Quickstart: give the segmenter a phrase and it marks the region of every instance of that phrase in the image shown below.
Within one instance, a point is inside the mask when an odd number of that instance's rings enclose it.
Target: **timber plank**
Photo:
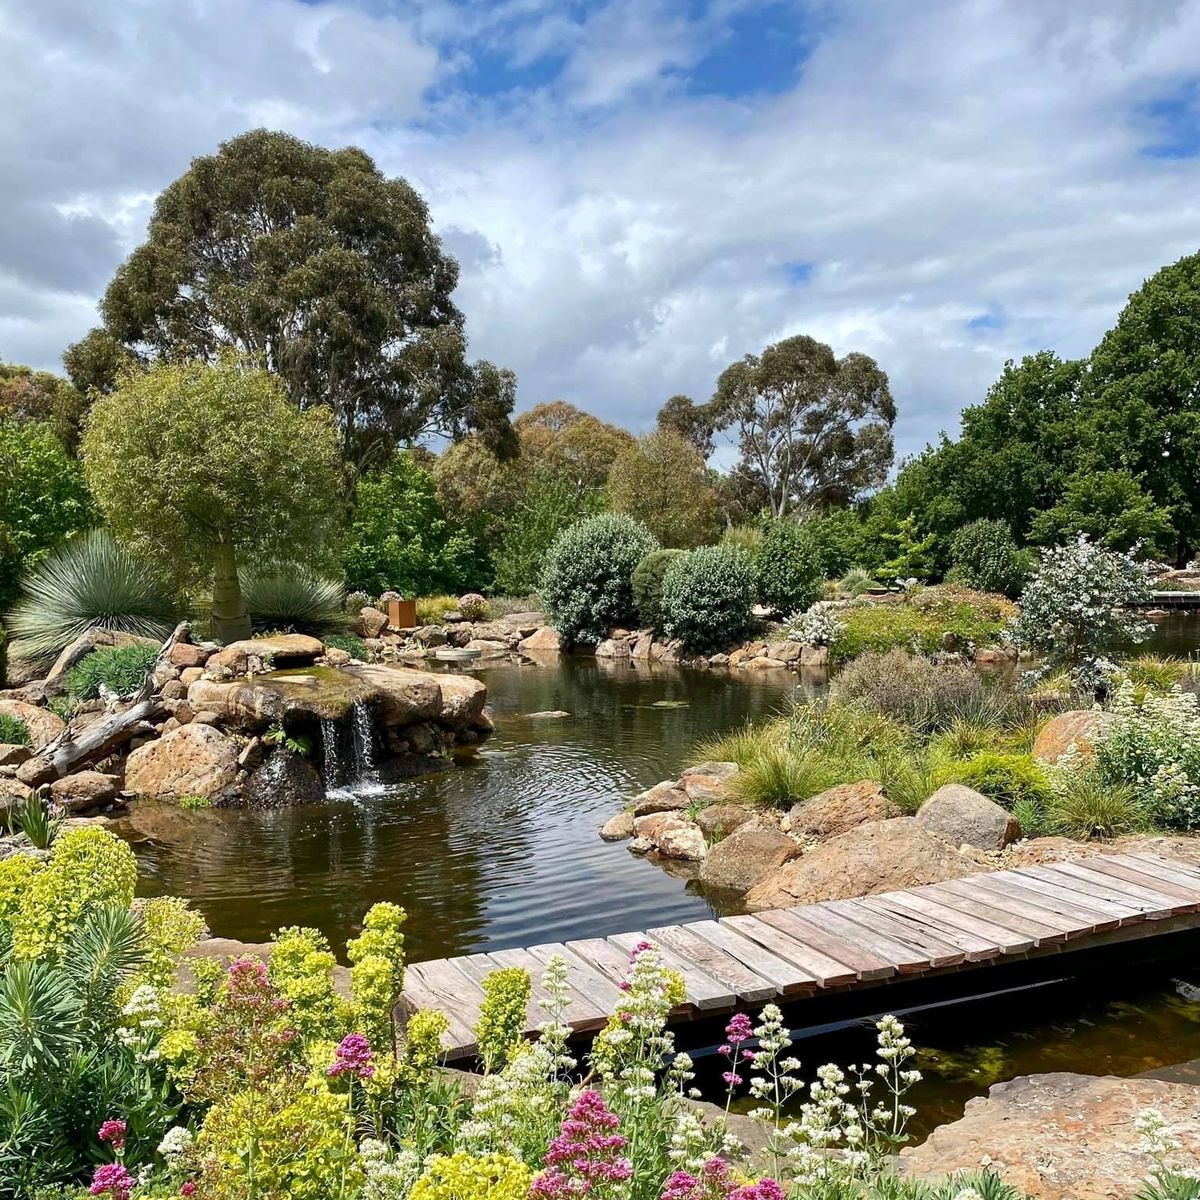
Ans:
[[[1003,954],[1021,953],[1033,947],[1032,939],[1019,937],[1012,932],[993,923],[964,913],[917,892],[897,892],[886,895],[891,908],[907,910],[934,923],[935,927],[958,939],[970,936],[973,945],[967,947],[969,961],[982,961]]]
[[[1023,873],[1018,876],[1014,875],[998,881],[985,875],[974,877],[977,886],[989,892],[1003,902],[1008,896],[1041,909],[1050,915],[1061,919],[1069,940],[1084,934],[1108,931],[1128,922],[1130,917],[1127,911],[1115,913],[1111,906],[1087,905],[1078,902],[1082,897],[1060,886],[1050,885]]]
[[[812,992],[816,985],[815,977],[789,960],[779,957],[753,940],[743,937],[734,929],[714,920],[689,923],[688,929],[727,953],[744,965],[776,986],[781,995],[795,995]]]
[[[1134,854],[1123,854],[1119,858],[1138,869],[1153,873],[1156,878],[1168,879],[1182,887],[1189,889],[1195,894],[1200,895],[1200,872],[1194,874],[1182,869],[1183,865],[1178,860],[1150,855]]]
[[[773,982],[749,968],[727,952],[714,945],[692,930],[690,925],[660,927],[650,930],[651,940],[660,945],[665,945],[682,958],[695,964],[708,975],[727,985],[735,992],[739,1001],[745,1003],[756,1003],[777,998],[780,990]]]
[[[546,962],[533,954],[530,949],[514,948],[488,953],[488,957],[500,966],[521,968],[528,972],[533,983],[531,998],[530,1026],[535,1026],[547,1017],[545,1008],[538,1004],[538,1000],[549,1001],[549,996],[541,985],[541,979],[545,972]],[[590,1000],[588,996],[575,988],[568,969],[567,976],[567,1006],[564,1013],[564,1020],[573,1027],[583,1031],[601,1028],[606,1022],[612,1010]]]
[[[544,943],[529,947],[529,953],[545,966],[556,955],[562,958],[566,967],[567,980],[574,994],[583,998],[602,1018],[601,1025],[605,1024],[615,1008],[622,993],[615,984],[585,961],[573,953],[569,946],[559,943]]]
[[[406,965],[404,995],[419,1008],[437,1009],[446,1016],[449,1027],[443,1035],[443,1043],[449,1051],[459,1056],[473,1054],[477,1048],[474,1030],[483,996],[482,992],[465,976],[444,960]]]
[[[743,915],[720,919],[721,923],[763,946],[777,956],[793,962],[811,975],[822,989],[851,984],[858,980],[858,973],[847,965],[837,961],[756,916]]]
[[[1081,896],[1088,903],[1105,901],[1140,918],[1155,919],[1171,915],[1172,910],[1169,903],[1163,907],[1164,897],[1144,893],[1132,885],[1124,885],[1103,875],[1083,869],[1074,862],[1063,862],[1050,867],[1029,868],[1035,877],[1065,887]]]
[[[848,926],[852,936],[848,939],[834,930],[831,923],[835,918],[824,919],[812,910],[812,906],[791,909],[762,911],[756,914],[759,920],[777,927],[797,939],[820,950],[831,958],[856,971],[859,981],[872,981],[891,977],[896,974],[896,967],[890,960],[867,948],[863,943],[860,929],[852,925]]]
[[[1037,945],[1058,944],[1064,942],[1068,935],[1069,927],[1064,920],[1045,910],[1023,903],[1014,897],[1003,900],[987,890],[973,886],[970,877],[927,886],[923,893],[962,911],[978,915],[1003,927],[1034,938]]]
[[[1141,890],[1170,902],[1172,910],[1171,915],[1182,915],[1200,909],[1200,889],[1190,890],[1162,876],[1155,877],[1143,872],[1120,858],[1101,855],[1082,864],[1090,871],[1099,873],[1113,880],[1137,887]]]
[[[676,953],[671,946],[661,943],[641,931],[629,934],[614,935],[607,940],[628,955],[632,953],[638,943],[645,941],[654,943],[664,965],[679,971],[685,983],[688,1002],[700,1011],[731,1009],[736,1005],[738,998],[737,991],[709,974],[694,962]]]
[[[925,956],[924,967],[935,968],[958,965],[965,961],[966,955],[963,949],[914,922],[907,922],[880,909],[871,896],[848,900],[832,902],[841,914],[870,930],[881,933],[913,948]]]
[[[867,926],[850,918],[838,909],[831,907],[829,903],[806,907],[806,912],[839,937],[853,945],[857,944],[879,959],[890,962],[894,972],[906,974],[927,970],[931,966],[928,954],[884,932]]]
[[[631,967],[629,954],[619,949],[605,938],[574,939],[566,944],[572,952],[615,985],[619,985],[627,977]]]

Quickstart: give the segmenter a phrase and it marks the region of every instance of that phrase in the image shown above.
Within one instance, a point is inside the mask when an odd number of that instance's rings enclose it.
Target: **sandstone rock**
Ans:
[[[709,666],[714,667],[727,667],[729,664],[729,655],[723,652],[719,652],[710,656],[707,661]]]
[[[1052,718],[1038,734],[1033,747],[1033,756],[1044,763],[1053,764],[1074,745],[1084,761],[1090,761],[1094,753],[1093,744],[1098,734],[1111,720],[1111,716],[1099,710],[1071,710],[1059,714]]]
[[[23,721],[28,731],[32,749],[36,752],[60,735],[65,728],[65,723],[56,714],[45,708],[37,707],[24,701],[12,699],[1,699],[0,704],[0,713]]]
[[[668,822],[676,818],[676,813],[672,811],[657,811],[640,817],[634,813],[634,833],[636,839],[648,841],[652,846],[655,842],[658,835],[666,826]]]
[[[240,769],[246,771],[253,771],[261,764],[265,756],[266,749],[261,739],[257,737],[252,737],[238,754],[237,763]]]
[[[154,639],[119,631],[94,628],[87,630],[61,651],[45,678],[47,688],[51,691],[61,691],[67,672],[95,649],[136,645],[159,647],[162,643]],[[10,663],[10,679],[12,674]]]
[[[446,635],[440,626],[428,625],[416,629],[413,635],[414,640],[426,647],[436,647],[445,645],[447,641]]]
[[[2,743],[0,747],[0,766],[16,767],[29,759],[32,755],[32,751],[25,745],[13,743]]]
[[[602,641],[596,646],[595,653],[596,658],[621,658],[630,656],[630,648],[628,642],[623,639],[608,638]]]
[[[202,709],[196,712],[193,718],[193,723],[201,725],[216,726],[220,724],[222,718],[220,713],[211,709]]]
[[[801,649],[800,663],[803,668],[827,668],[829,661],[829,650],[827,646],[819,646],[803,645]]]
[[[739,773],[740,767],[736,762],[726,761],[708,761],[686,768],[682,773],[681,780],[696,775],[713,777],[726,782]]]
[[[73,812],[79,812],[113,803],[117,798],[117,782],[112,776],[92,770],[86,770],[55,780],[50,787],[51,798]]]
[[[802,652],[802,644],[795,641],[786,640],[766,643],[765,652],[766,656],[791,665],[799,662]]]
[[[978,792],[961,784],[951,783],[940,788],[924,802],[916,815],[916,821],[924,828],[943,837],[953,846],[969,845],[982,850],[1000,850],[1020,836],[1020,826],[1011,813]]]
[[[741,669],[756,671],[787,669],[788,664],[778,659],[764,656],[759,656],[740,663]]]
[[[16,770],[15,777],[19,782],[31,788],[35,788],[54,781],[58,776],[58,772],[48,760],[40,757],[31,757],[19,765]]]
[[[870,780],[862,780],[854,783],[840,784],[794,806],[787,815],[788,827],[792,833],[808,838],[825,839],[839,835],[868,822],[885,820],[900,815],[900,810],[887,799],[880,784]]]
[[[647,837],[635,836],[629,843],[627,848],[629,852],[638,855],[644,855],[649,853],[653,848],[653,844]]]
[[[208,673],[229,670],[233,675],[245,674],[254,658],[260,660],[266,669],[307,666],[323,653],[324,645],[319,639],[303,634],[290,633],[249,639],[232,643],[209,657],[205,665]]]
[[[528,714],[529,720],[552,720],[569,718],[572,714],[564,710],[546,710]]]
[[[724,838],[754,818],[755,814],[751,808],[739,804],[721,803],[708,806],[697,814],[696,822],[709,840]]]
[[[790,838],[776,830],[757,828],[746,828],[735,831],[709,849],[700,871],[699,880],[707,888],[731,894],[743,895],[761,880],[801,852],[801,848]]]
[[[203,677],[204,673],[204,668],[199,666],[194,667],[185,667],[180,674],[180,682],[187,688],[197,680]]]
[[[979,867],[949,846],[943,839],[925,830],[913,819],[905,817],[867,823],[830,839],[761,880],[747,895],[745,904],[751,911],[860,896],[959,878],[978,872]]]
[[[232,740],[210,725],[199,723],[201,713],[194,722],[175,730],[131,753],[126,761],[125,784],[127,790],[151,798],[177,798],[191,795],[200,796],[215,802],[228,801],[236,796],[238,747]]]
[[[250,773],[241,786],[245,807],[255,809],[272,809],[322,802],[325,797],[325,788],[317,771],[305,758],[278,749]]]
[[[536,630],[521,641],[520,649],[524,651],[557,652],[561,650],[561,638],[558,631],[549,626],[545,626]]]
[[[976,664],[984,666],[995,666],[1015,662],[1017,658],[1017,650],[1012,647],[992,647],[978,649],[973,656]]]
[[[651,657],[653,642],[652,632],[642,632],[637,637],[631,650],[631,658],[640,661],[648,661]]]
[[[171,663],[181,668],[191,668],[202,667],[210,655],[210,651],[204,647],[181,641],[174,644],[169,651],[167,657]]]
[[[619,841],[634,836],[634,817],[631,811],[625,810],[616,814],[608,820],[600,830],[600,837],[606,841]]]
[[[352,626],[354,632],[359,636],[365,638],[379,638],[387,628],[389,622],[386,613],[372,606],[363,606]]]
[[[467,675],[453,675],[446,674],[435,676],[441,696],[441,706],[437,716],[440,723],[455,729],[482,728],[484,719],[483,714],[487,696],[486,685],[479,680]]]
[[[1124,1200],[1155,1167],[1134,1125],[1138,1113],[1150,1107],[1162,1113],[1171,1134],[1181,1142],[1181,1161],[1200,1161],[1200,1088],[1156,1079],[1097,1077],[1062,1072],[1022,1077],[993,1086],[987,1096],[968,1100],[963,1118],[936,1129],[921,1146],[903,1148],[899,1158],[905,1174],[930,1180],[990,1163],[1008,1185],[1038,1200]]]
[[[726,799],[728,792],[728,780],[718,775],[708,775],[700,773],[692,773],[681,777],[680,784],[690,802],[700,804],[711,805]]]
[[[180,678],[173,678],[166,681],[161,687],[161,694],[164,699],[169,700],[176,700],[183,699],[187,694],[187,688]]]
[[[682,810],[689,805],[689,797],[674,781],[664,781],[646,790],[634,798],[632,811],[636,817],[657,813]]]
[[[658,830],[653,840],[655,849],[664,857],[687,861],[702,861],[707,855],[707,844],[701,831],[695,823],[672,815]]]
[[[24,804],[33,793],[33,789],[17,780],[12,778],[0,777],[0,812],[15,810]]]
[[[511,651],[508,642],[498,640],[473,638],[467,644],[466,648],[470,650],[479,650],[483,658],[507,656]]]
[[[346,651],[336,647],[331,647],[327,646],[323,656],[323,660],[326,665],[337,668],[344,666],[353,661],[353,655]]]
[[[514,628],[523,638],[530,636],[546,624],[546,614],[541,611],[532,610],[524,612],[512,613],[503,618],[505,622]]]

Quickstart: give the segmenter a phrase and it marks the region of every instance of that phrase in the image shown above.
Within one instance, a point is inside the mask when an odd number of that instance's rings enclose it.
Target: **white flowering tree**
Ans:
[[[1021,612],[1009,631],[1014,642],[1042,657],[1046,668],[1068,668],[1078,683],[1092,683],[1106,674],[1107,655],[1117,647],[1144,640],[1151,625],[1129,606],[1146,602],[1152,594],[1147,568],[1125,553],[1107,549],[1081,535],[1077,540],[1042,552],[1039,569],[1022,593],[1019,601]]]

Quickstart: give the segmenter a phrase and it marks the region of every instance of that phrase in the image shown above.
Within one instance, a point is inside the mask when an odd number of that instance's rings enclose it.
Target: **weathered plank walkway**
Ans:
[[[891,981],[966,969],[1200,927],[1200,866],[1151,855],[1121,854],[985,874],[878,895],[593,938],[409,964],[404,995],[409,1008],[440,1008],[451,1025],[445,1041],[448,1059],[468,1057],[476,1051],[474,1029],[483,997],[482,982],[493,970],[514,965],[528,970],[535,984],[527,1020],[531,1031],[545,1016],[537,1006],[539,978],[552,954],[564,956],[570,988],[569,1022],[580,1034],[601,1028],[617,1004],[632,949],[644,939],[657,945],[666,964],[679,970],[686,983],[686,1001],[673,1016],[680,1021],[835,991],[884,986]]]

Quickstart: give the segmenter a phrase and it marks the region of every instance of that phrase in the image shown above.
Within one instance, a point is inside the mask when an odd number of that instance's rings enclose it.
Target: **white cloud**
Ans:
[[[1194,76],[1200,1],[1095,0],[1085,6],[1048,6],[1036,0],[813,3],[823,33],[790,92],[728,99],[688,92],[682,80],[719,38],[721,10],[684,22],[677,6],[618,0],[599,12],[529,0],[493,5],[422,4],[416,20],[298,4],[293,0],[205,0],[168,7],[141,0],[100,21],[93,6],[48,5],[19,22],[0,0],[0,53],[18,68],[0,87],[0,170],[14,182],[0,208],[0,353],[45,364],[87,325],[82,297],[93,297],[136,235],[149,195],[222,138],[267,118],[331,145],[358,140],[389,172],[407,175],[423,192],[463,267],[460,295],[475,352],[517,369],[525,406],[561,394],[611,419],[646,426],[664,397],[681,390],[705,398],[724,364],[779,337],[802,331],[876,356],[894,382],[902,447],[913,450],[980,398],[1005,359],[1043,347],[1081,355],[1112,321],[1126,294],[1163,263],[1198,249],[1200,160],[1153,158],[1141,152],[1158,137],[1145,106]],[[481,46],[518,67],[557,54],[566,65],[546,86],[491,99],[454,90]],[[792,283],[786,263],[813,263],[807,283]],[[1000,328],[968,329],[983,314],[1004,314]],[[28,299],[27,319],[12,316],[22,287]]]

